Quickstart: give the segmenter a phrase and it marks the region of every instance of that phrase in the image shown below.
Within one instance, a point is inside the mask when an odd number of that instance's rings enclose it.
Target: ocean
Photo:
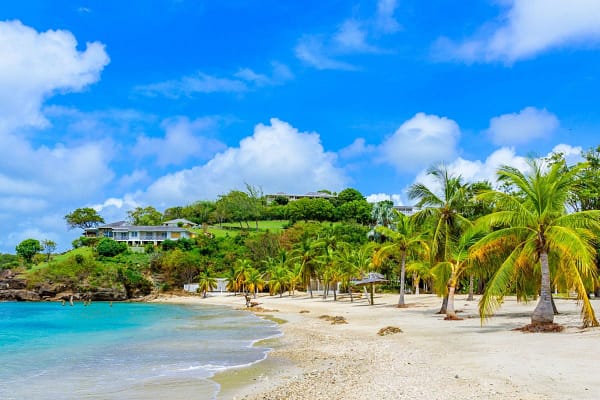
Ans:
[[[171,399],[216,399],[220,386],[211,380],[215,373],[229,369],[251,365],[265,359],[269,349],[255,344],[258,340],[278,336],[280,332],[276,324],[259,318],[250,313],[217,306],[189,306],[162,304],[95,302],[88,306],[78,303],[73,306],[50,302],[34,303],[0,302],[0,399]]]

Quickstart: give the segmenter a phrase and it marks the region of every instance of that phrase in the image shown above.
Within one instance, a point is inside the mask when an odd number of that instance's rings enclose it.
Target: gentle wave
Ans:
[[[257,345],[261,341],[281,336],[278,325],[247,313],[214,306],[187,306],[117,303],[110,307],[106,304],[96,303],[88,307],[63,307],[54,303],[2,303],[0,307],[0,333],[0,346],[3,350],[0,354],[0,380],[0,399],[34,398],[38,399],[53,398],[71,399],[82,398],[161,398],[167,387],[169,399],[187,398],[213,399],[220,386],[210,380],[216,373],[231,369],[248,367],[264,360],[271,349]]]

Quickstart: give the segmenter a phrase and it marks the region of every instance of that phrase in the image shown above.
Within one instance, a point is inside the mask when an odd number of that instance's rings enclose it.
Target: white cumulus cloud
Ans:
[[[140,157],[154,156],[159,166],[176,165],[181,165],[190,158],[203,159],[207,159],[226,147],[222,142],[202,135],[202,133],[211,131],[215,129],[218,122],[216,118],[208,117],[196,119],[192,121],[185,117],[181,117],[166,121],[162,124],[166,135],[162,138],[156,138],[144,136],[138,137],[136,144],[133,150],[133,154]]]
[[[357,157],[374,152],[376,150],[376,146],[366,144],[365,138],[356,138],[350,145],[346,147],[339,150],[338,153],[341,158],[353,158]]]
[[[17,21],[0,21],[0,148],[5,150],[0,158],[0,219],[5,227],[5,234],[0,240],[0,249],[11,251],[20,240],[28,237],[56,239],[65,235],[65,224],[59,214],[75,204],[81,204],[99,193],[114,176],[109,164],[113,155],[113,145],[108,139],[87,141],[74,144],[54,142],[41,145],[23,135],[23,128],[45,128],[49,126],[43,103],[55,94],[79,91],[99,80],[101,72],[110,60],[100,42],[87,43],[83,51],[77,50],[78,43],[72,33],[64,30],[51,30],[40,32]],[[61,248],[68,248],[68,243],[62,242]],[[29,131],[32,136],[37,131]]]
[[[532,107],[528,107],[517,113],[505,114],[491,119],[487,133],[490,135],[493,142],[498,145],[515,145],[529,143],[535,140],[540,139],[548,138],[556,131],[559,126],[559,119],[553,114],[544,109],[539,109]]]
[[[84,51],[77,51],[77,41],[71,32],[60,30],[51,30],[40,32],[17,21],[0,21],[0,84],[0,132],[23,126],[41,127],[47,125],[47,121],[40,109],[44,100],[55,93],[79,91],[98,80],[101,72],[110,60],[103,46],[100,42],[87,43]]]
[[[261,187],[265,193],[282,191],[302,193],[322,189],[341,190],[348,180],[344,172],[336,166],[337,155],[325,151],[321,143],[319,134],[312,132],[302,132],[285,122],[273,117],[269,125],[257,124],[253,134],[240,141],[239,147],[232,147],[216,155],[206,164],[167,175],[160,178],[148,187],[144,193],[137,193],[136,198],[141,202],[163,207],[203,199],[212,199],[235,188],[244,189],[244,182]]]
[[[550,49],[569,46],[589,47],[598,45],[600,41],[600,2],[596,0],[512,0],[503,2],[509,6],[499,19],[494,29],[490,29],[489,24],[482,28],[480,32],[473,37],[462,42],[455,42],[446,38],[440,39],[435,47],[441,57],[458,59],[470,62],[481,61],[485,62],[496,61],[511,63],[518,60],[532,57]]]
[[[397,170],[406,172],[417,171],[432,164],[453,159],[457,152],[457,144],[461,133],[458,124],[449,118],[421,113],[417,113],[416,115],[402,124],[393,135],[383,142],[378,148],[380,160],[394,166]]]
[[[527,162],[528,158],[517,154],[514,148],[510,147],[503,147],[496,150],[483,160],[468,160],[460,157],[445,165],[451,175],[461,176],[464,182],[488,181],[494,186],[496,182],[498,168],[505,165],[514,167],[526,173],[529,169],[529,166]],[[581,147],[576,147],[566,144],[559,144],[552,149],[552,151],[540,158],[548,157],[555,153],[562,153],[570,165],[581,161]],[[439,192],[441,188],[433,178],[427,174],[426,170],[422,170],[415,178],[415,182],[423,183],[435,192]]]

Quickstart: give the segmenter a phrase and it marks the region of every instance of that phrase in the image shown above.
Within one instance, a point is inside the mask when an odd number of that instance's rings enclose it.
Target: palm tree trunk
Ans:
[[[404,307],[405,305],[405,277],[406,269],[405,271],[406,259],[406,251],[403,251],[402,254],[401,266],[400,281],[400,294],[398,303],[398,307]]]
[[[333,293],[334,301],[337,301],[336,288],[337,290],[337,282],[333,282],[336,284],[333,287]]]
[[[554,315],[558,315],[559,313],[555,303],[554,300],[553,296],[551,296],[551,301],[554,314]]]
[[[448,295],[444,296],[441,307],[437,314],[446,314],[447,310],[448,300]]]
[[[454,300],[457,280],[456,277],[456,273],[453,271],[450,278],[448,282],[448,291],[447,300],[446,315],[446,319],[458,319],[454,307]]]
[[[541,272],[541,294],[537,305],[533,312],[531,319],[532,324],[548,324],[553,323],[554,314],[554,310],[552,306],[550,275],[548,259],[548,255],[546,251],[542,251],[540,254]]]
[[[473,274],[470,274],[469,281],[469,292],[468,294],[467,301],[473,301],[474,299],[473,295],[474,283],[474,279]]]
[[[415,290],[415,295],[420,295],[420,279],[417,274],[413,275],[413,279]]]
[[[455,311],[454,307],[454,303],[455,285],[450,285],[448,289],[447,303],[446,312],[446,319],[456,319],[458,318]]]

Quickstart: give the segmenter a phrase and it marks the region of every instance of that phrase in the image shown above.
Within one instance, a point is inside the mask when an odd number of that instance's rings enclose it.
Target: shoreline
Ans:
[[[580,329],[581,321],[576,300],[556,299],[560,314],[555,317],[555,322],[566,327],[563,333],[525,333],[512,330],[527,325],[536,302],[518,303],[514,297],[506,298],[496,315],[481,326],[477,311],[477,301],[467,302],[462,295],[457,296],[456,305],[461,321],[444,321],[442,315],[435,315],[442,300],[434,295],[407,295],[408,308],[396,309],[397,295],[377,295],[375,306],[368,306],[365,300],[354,301],[312,298],[303,293],[291,297],[260,295],[257,300],[267,312],[255,312],[256,316],[286,320],[280,326],[283,336],[272,340],[267,359],[250,367],[223,372],[213,379],[223,387],[217,399],[304,399],[310,397],[364,397],[383,399],[396,399],[406,397],[445,399],[460,393],[462,399],[594,399],[600,397],[600,390],[593,364],[600,356],[600,328]],[[152,302],[222,305],[239,309],[245,309],[243,296],[228,294],[213,294],[205,299],[198,296],[161,296]],[[403,332],[379,337],[376,332],[387,326],[399,327]],[[348,324],[336,324],[320,319],[322,315],[344,317]],[[600,299],[591,304],[600,315]]]

